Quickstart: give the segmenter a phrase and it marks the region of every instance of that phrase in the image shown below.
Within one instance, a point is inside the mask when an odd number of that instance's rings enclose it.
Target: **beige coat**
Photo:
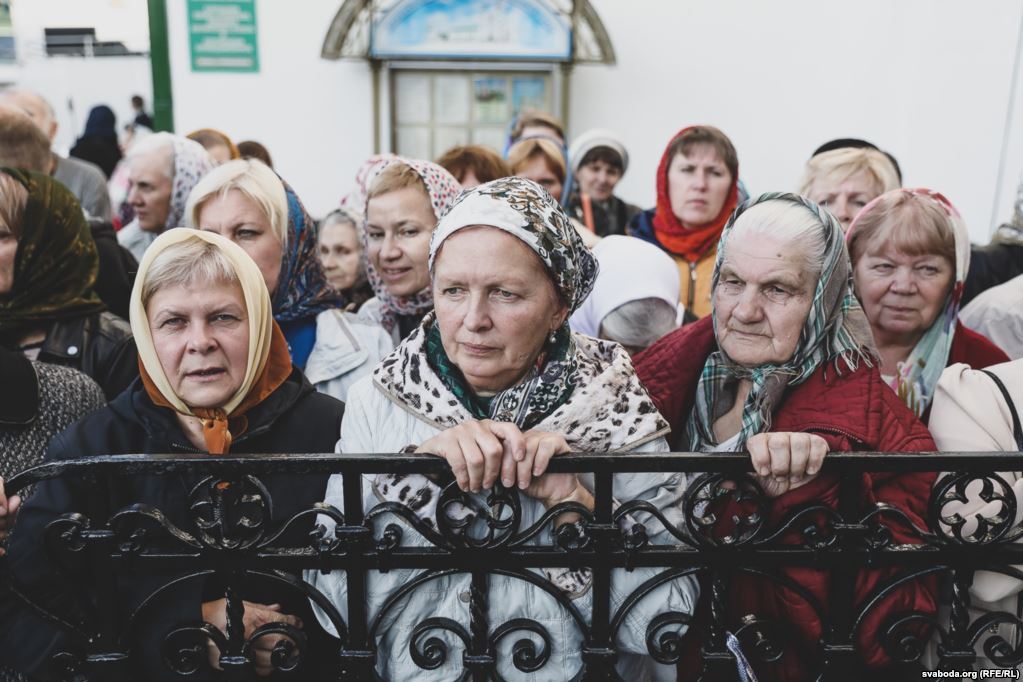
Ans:
[[[999,389],[988,376],[963,364],[955,364],[944,371],[936,389],[929,426],[936,444],[941,451],[1017,451],[1010,411]],[[971,590],[972,599],[971,620],[988,611],[1004,611],[1016,614],[1018,598],[1023,590],[1023,581],[990,571],[977,571]],[[946,515],[957,511],[968,519],[963,531],[965,536],[977,526],[969,520],[978,516],[993,516],[1001,510],[1001,502],[986,503],[978,497],[981,485],[978,481],[967,488],[967,501],[954,508],[952,503],[942,509]],[[1023,411],[1023,359],[987,368],[1001,379],[1007,388],[1018,412]],[[1023,472],[1000,472],[1000,476],[1013,488],[1017,502],[1017,525],[1023,518]],[[1002,625],[998,631],[1011,642],[1014,633],[1010,627]],[[977,646],[978,655],[983,656],[982,644],[987,637],[982,637]],[[983,657],[977,663],[984,665]]]

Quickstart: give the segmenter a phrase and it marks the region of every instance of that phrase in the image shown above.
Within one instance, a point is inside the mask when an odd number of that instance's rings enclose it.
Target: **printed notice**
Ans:
[[[192,70],[198,72],[258,72],[259,65],[255,0],[188,0],[187,6]]]

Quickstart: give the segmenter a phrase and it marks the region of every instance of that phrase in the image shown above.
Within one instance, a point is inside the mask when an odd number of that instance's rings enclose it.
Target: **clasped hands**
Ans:
[[[513,423],[488,420],[468,421],[439,433],[420,445],[415,451],[443,457],[448,463],[461,490],[467,492],[477,492],[493,487],[499,478],[506,488],[518,487],[522,493],[540,501],[548,508],[560,503],[574,501],[592,509],[593,503],[591,495],[573,473],[545,474],[550,458],[571,451],[565,439],[562,435],[535,430],[522,431]]]

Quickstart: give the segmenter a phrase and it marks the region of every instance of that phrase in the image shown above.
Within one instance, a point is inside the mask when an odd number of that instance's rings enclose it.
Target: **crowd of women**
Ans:
[[[545,472],[552,458],[567,452],[748,452],[775,521],[806,502],[835,507],[839,480],[823,463],[835,451],[1023,450],[1012,419],[1023,392],[1020,337],[998,345],[962,323],[968,292],[979,303],[1023,269],[1010,238],[972,249],[962,217],[938,188],[904,188],[895,158],[860,139],[832,140],[812,154],[797,192],[752,194],[739,177],[739,153],[724,132],[707,125],[685,127],[668,140],[655,176],[657,206],[642,211],[614,193],[630,157],[615,133],[593,129],[567,143],[560,123],[540,113],[520,115],[503,156],[481,146],[456,147],[435,162],[381,154],[366,161],[336,211],[315,222],[264,151],[244,156],[225,134],[207,128],[186,137],[160,132],[136,141],[110,173],[129,188],[114,211],[119,248],[135,277],[122,319],[95,286],[111,267],[76,196],[27,150],[50,143],[26,108],[0,107],[0,188],[0,476],[7,477],[40,461],[126,453],[429,453],[447,460],[458,489],[482,500],[496,484],[520,490],[522,522],[530,525],[559,503],[595,506],[590,477]],[[92,510],[111,514],[132,503],[151,504],[182,529],[189,526],[188,492],[199,480],[131,475],[102,486],[61,478],[44,481],[25,499],[0,493],[0,533],[14,591],[0,594],[0,644],[8,676],[47,674],[50,656],[70,644],[61,624],[79,617],[43,541],[46,524],[90,499]],[[733,581],[729,619],[753,613],[794,623],[796,642],[764,679],[802,680],[822,627],[807,597],[826,599],[829,576],[810,569],[787,569],[802,594],[746,576]],[[429,616],[468,620],[467,574],[451,573],[406,596],[380,629],[378,672],[386,679],[454,679],[461,662],[452,657],[431,671],[418,666],[410,644],[416,625]],[[698,613],[700,582],[688,575],[662,584],[642,599],[619,633],[619,671],[633,679],[687,679],[699,668],[691,659],[669,669],[648,657],[646,625],[661,612]],[[567,680],[580,668],[579,633],[560,601],[508,576],[493,577],[492,622],[528,617],[546,624],[554,638],[551,658],[534,679]],[[161,624],[203,620],[225,630],[224,594],[201,579],[149,596],[175,576],[133,575],[119,582],[126,613],[143,603]],[[254,581],[245,592],[245,633],[275,621],[304,629],[318,654],[304,666],[336,666],[337,632],[325,611]],[[363,504],[402,503],[428,527],[435,523],[443,480],[392,472],[363,478]],[[882,668],[891,662],[875,635],[887,617],[902,611],[937,612],[939,586],[921,579],[901,586],[870,614],[858,642],[866,664]],[[863,475],[864,505],[887,503],[923,528],[935,473]],[[318,502],[344,507],[340,476],[265,476],[275,524]],[[616,474],[615,500],[643,500],[680,530],[686,474]],[[545,569],[546,577],[585,614],[593,596],[586,570]],[[373,618],[416,571],[391,569],[368,580],[368,612]],[[348,586],[344,572],[309,571],[304,577],[345,616]],[[975,604],[994,605],[1023,591],[1020,581],[981,575],[974,584]],[[168,678],[153,628],[136,644],[146,680]],[[639,569],[613,573],[613,609],[654,574]],[[654,543],[673,542],[661,523],[641,510],[622,523],[645,523]],[[384,514],[375,522],[404,525],[406,544],[430,543],[399,515]],[[272,637],[254,651],[256,674],[271,674]],[[888,573],[863,569],[856,592],[865,598]],[[525,679],[507,651],[497,668],[506,679]],[[979,496],[962,503],[974,514],[997,514]],[[1023,503],[1023,474],[1004,474]],[[913,541],[904,529],[892,527],[896,541]],[[1004,229],[1023,230],[1022,215]]]

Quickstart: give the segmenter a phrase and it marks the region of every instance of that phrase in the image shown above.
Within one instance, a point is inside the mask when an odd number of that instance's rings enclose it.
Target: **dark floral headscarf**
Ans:
[[[78,200],[64,185],[46,175],[3,167],[0,172],[6,173],[27,188],[29,196],[21,225],[14,265],[13,285],[9,293],[0,295],[0,338],[9,342],[30,329],[55,321],[73,318],[104,310],[105,306],[93,291],[99,265],[98,251]]]
[[[314,316],[323,311],[343,306],[343,296],[329,286],[317,254],[317,227],[293,189],[282,180],[286,193],[288,208],[288,219],[285,250],[276,292],[273,297],[273,315],[276,321],[283,323]]]

